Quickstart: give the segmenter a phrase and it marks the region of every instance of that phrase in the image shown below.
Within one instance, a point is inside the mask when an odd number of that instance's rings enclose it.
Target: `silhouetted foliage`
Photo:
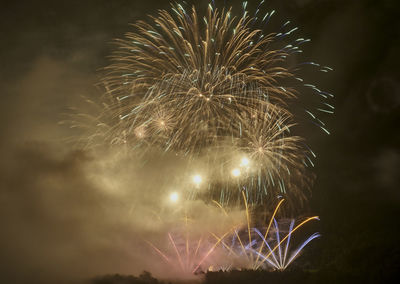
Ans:
[[[274,272],[247,270],[242,271],[220,272],[210,272],[206,274],[205,284],[245,284],[249,283],[254,284],[299,284],[303,283],[308,284],[318,284],[322,283],[327,284],[335,284],[339,283],[343,284],[350,283],[381,283],[380,281],[386,280],[382,283],[396,283],[394,280],[397,273],[388,274],[384,277],[379,277],[380,275],[375,275],[353,272],[346,272],[327,269],[322,270],[306,271],[303,270],[279,271]]]
[[[326,284],[367,283],[397,283],[398,270],[394,270],[393,266],[386,267],[388,270],[383,270],[377,269],[377,266],[371,266],[368,272],[363,272],[357,269],[344,271],[331,268],[326,268],[318,270],[291,269],[289,270],[272,272],[263,270],[235,270],[227,272],[220,271],[218,272],[208,272],[204,274],[204,277],[200,277],[196,280],[186,280],[164,281],[156,279],[148,271],[143,271],[138,277],[132,276],[125,276],[117,274],[98,277],[92,280],[89,284],[169,284],[173,283],[178,284],[201,283],[208,284],[300,284],[318,284],[322,283]]]
[[[98,277],[91,281],[91,284],[161,284],[166,283],[161,281],[160,281],[153,277],[152,276],[150,272],[144,271],[138,276],[140,277],[130,276],[125,276],[117,274],[113,275],[108,275],[100,277]]]

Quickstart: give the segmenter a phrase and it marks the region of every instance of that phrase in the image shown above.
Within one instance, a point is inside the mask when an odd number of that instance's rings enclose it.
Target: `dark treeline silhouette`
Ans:
[[[298,269],[290,270],[290,269],[282,272],[278,271],[272,272],[261,270],[248,270],[224,272],[208,272],[205,276],[204,284],[243,284],[247,283],[256,284],[266,283],[271,284],[334,284],[375,283],[398,283],[398,272],[391,271],[387,273],[373,273],[347,272],[339,271],[332,269],[308,270]]]
[[[321,271],[313,272],[298,270],[279,272],[275,272],[247,270],[241,271],[219,272],[210,272],[206,274],[205,283],[208,284],[242,284],[246,283],[257,284],[265,283],[272,284],[299,284],[303,283],[310,284],[325,283],[323,284],[332,283],[360,283],[357,278],[358,277],[347,275],[339,275],[332,271],[324,271],[322,274]],[[367,281],[362,283],[368,283]]]
[[[100,277],[97,277],[90,282],[90,284],[167,284],[169,283],[158,280],[151,275],[152,274],[146,271],[143,271],[138,277],[132,276],[125,276],[117,274],[113,275],[108,275]]]
[[[397,273],[389,273],[385,275],[380,274],[373,275],[366,273],[356,273],[337,271],[332,269],[310,270],[305,270],[297,269],[295,270],[290,270],[271,272],[259,270],[248,270],[224,272],[208,272],[205,276],[204,284],[245,284],[249,283],[254,284],[304,284],[324,284],[371,283],[397,283]]]
[[[388,273],[385,275],[373,275],[366,273],[349,273],[341,271],[337,271],[332,269],[316,270],[306,270],[296,269],[294,270],[287,270],[283,272],[272,272],[260,270],[235,270],[227,272],[220,271],[218,272],[207,272],[204,277],[202,282],[200,277],[197,281],[193,280],[183,281],[185,280],[167,281],[159,280],[153,277],[150,273],[145,271],[137,277],[133,276],[111,275],[94,278],[89,284],[168,284],[177,283],[182,284],[193,283],[216,284],[266,284],[318,284],[322,283],[326,284],[367,283],[396,283],[398,273]]]

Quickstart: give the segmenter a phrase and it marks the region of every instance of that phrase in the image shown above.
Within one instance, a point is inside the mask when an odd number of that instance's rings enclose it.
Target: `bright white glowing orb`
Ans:
[[[193,178],[193,182],[197,185],[199,185],[202,181],[202,177],[199,175],[194,175]]]
[[[232,174],[235,178],[236,177],[240,176],[241,173],[239,169],[236,168],[232,170]]]
[[[244,157],[241,159],[241,166],[245,166],[244,167],[248,166],[250,162],[248,158]]]
[[[170,200],[171,202],[176,203],[178,201],[179,197],[178,193],[176,192],[174,192],[170,194]]]

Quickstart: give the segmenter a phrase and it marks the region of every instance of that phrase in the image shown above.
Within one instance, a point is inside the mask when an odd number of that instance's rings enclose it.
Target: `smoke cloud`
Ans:
[[[10,91],[17,95],[10,108],[5,108],[3,114],[7,123],[4,127],[5,136],[2,142],[0,168],[0,217],[3,229],[0,239],[2,253],[0,257],[2,281],[6,283],[70,283],[109,273],[137,274],[146,269],[159,277],[177,277],[179,271],[164,261],[151,245],[155,246],[174,259],[177,255],[171,255],[168,233],[172,233],[178,243],[181,234],[189,232],[192,241],[199,240],[205,231],[221,235],[234,225],[244,221],[242,211],[232,212],[227,218],[221,209],[214,205],[196,201],[172,203],[169,197],[170,192],[185,189],[177,187],[174,179],[185,166],[185,162],[175,157],[154,155],[145,163],[122,149],[108,149],[86,150],[66,141],[65,137],[76,135],[76,131],[59,124],[68,104],[76,104],[81,100],[80,96],[96,92],[92,86],[94,79],[81,73],[68,63],[42,58],[35,63],[33,68]]]

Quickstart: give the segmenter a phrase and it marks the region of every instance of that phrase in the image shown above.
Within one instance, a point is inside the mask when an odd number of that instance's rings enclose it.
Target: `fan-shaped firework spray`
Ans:
[[[250,213],[245,200],[247,221],[241,221],[237,219],[228,226],[224,226],[231,217],[229,209],[225,210],[219,203],[215,202],[221,209],[225,216],[218,215],[213,218],[219,218],[219,232],[212,230],[203,230],[192,220],[188,225],[188,218],[184,217],[185,227],[179,226],[170,229],[174,232],[167,232],[166,241],[167,245],[163,250],[146,240],[147,243],[152,249],[170,268],[186,275],[193,274],[197,272],[216,269],[217,270],[250,269],[279,270],[283,271],[299,256],[303,248],[316,238],[320,237],[320,233],[314,233],[298,246],[296,250],[292,250],[291,240],[295,237],[296,232],[313,220],[319,220],[318,216],[309,217],[304,219],[295,226],[295,219],[282,219],[277,222],[276,215],[285,199],[281,199],[275,208],[268,222],[258,227],[253,227],[249,217]]]
[[[261,15],[260,5],[254,16],[249,16],[244,2],[244,13],[237,18],[230,9],[217,10],[211,3],[204,16],[199,14],[195,7],[187,9],[182,4],[173,4],[170,12],[163,10],[149,22],[139,21],[123,39],[117,40],[118,47],[112,58],[112,64],[106,68],[103,82],[106,88],[107,103],[101,121],[101,134],[108,143],[126,145],[130,149],[136,149],[140,153],[155,149],[176,154],[192,161],[202,160],[207,177],[207,185],[201,190],[195,186],[188,196],[196,198],[200,196],[216,200],[223,204],[239,202],[243,190],[250,204],[264,203],[268,196],[287,195],[288,200],[304,201],[309,186],[307,168],[311,165],[314,154],[306,145],[303,138],[293,133],[294,126],[301,122],[294,109],[308,101],[302,91],[307,88],[322,99],[328,99],[331,95],[304,81],[299,74],[302,65],[313,65],[325,72],[331,69],[312,62],[290,64],[292,57],[301,52],[300,46],[309,40],[302,38],[291,38],[297,28],[289,28],[289,22],[285,23],[278,32],[264,33],[275,11]],[[327,132],[321,120],[309,109],[304,109],[304,113],[310,116],[312,121]],[[321,112],[333,112],[330,104],[318,101],[326,108],[318,107]],[[246,166],[239,161],[247,160]]]

